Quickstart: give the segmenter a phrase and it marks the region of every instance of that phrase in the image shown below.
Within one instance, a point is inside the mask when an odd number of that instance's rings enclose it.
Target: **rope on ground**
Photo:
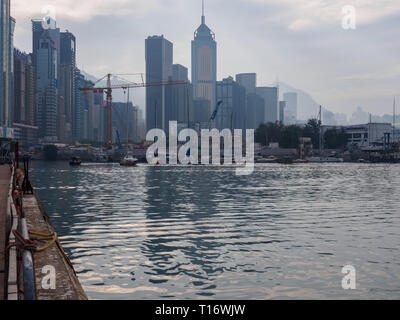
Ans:
[[[57,233],[54,232],[49,234],[43,233],[36,231],[29,231],[29,234],[40,238],[31,238],[34,240],[40,240],[38,241],[45,240],[52,240],[45,246],[40,248],[36,248],[35,252],[41,252],[46,250],[54,245],[58,240]]]

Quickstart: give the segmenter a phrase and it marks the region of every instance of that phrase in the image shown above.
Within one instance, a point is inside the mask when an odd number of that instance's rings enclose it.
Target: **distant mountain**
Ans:
[[[81,74],[85,77],[85,79],[93,82],[97,82],[98,80],[97,78],[89,74],[82,70],[80,70]]]
[[[283,100],[283,94],[287,92],[293,92],[297,93],[298,97],[298,120],[307,120],[311,118],[315,118],[318,116],[320,104],[317,103],[311,96],[311,95],[304,91],[295,88],[283,82],[279,82],[280,100]]]

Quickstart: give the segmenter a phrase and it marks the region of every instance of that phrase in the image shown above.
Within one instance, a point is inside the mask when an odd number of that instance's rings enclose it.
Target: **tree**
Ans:
[[[318,149],[319,147],[320,130],[321,126],[321,122],[317,119],[313,118],[314,119],[309,119],[303,130],[303,137],[308,137],[312,139],[312,143],[314,147]]]
[[[279,142],[280,140],[281,134],[284,127],[281,123],[267,123],[265,124],[261,124],[255,133],[255,141],[263,145],[269,145],[269,143],[274,142]]]
[[[347,136],[344,130],[345,129],[336,130],[338,129],[332,129],[325,132],[324,137],[324,146],[328,149],[343,149],[346,147],[347,143]]]
[[[299,144],[299,139],[302,135],[302,128],[296,125],[289,125],[291,126],[286,126],[282,131],[282,133],[279,142],[281,147],[284,148],[297,148]]]

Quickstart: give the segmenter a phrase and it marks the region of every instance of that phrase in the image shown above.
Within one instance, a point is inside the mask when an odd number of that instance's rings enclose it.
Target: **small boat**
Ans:
[[[298,164],[302,164],[309,163],[309,161],[305,159],[295,159],[293,162],[293,163]]]
[[[286,156],[278,160],[278,163],[283,164],[292,164],[294,163],[294,159],[292,157]]]
[[[82,162],[80,158],[78,157],[73,157],[70,162],[69,161],[70,166],[80,166]]]
[[[123,166],[136,166],[139,160],[135,158],[131,155],[127,155],[121,160],[120,165]]]
[[[268,158],[259,157],[255,158],[255,163],[263,164],[268,163],[275,163],[279,160],[275,157],[273,156],[271,156]]]
[[[308,162],[313,163],[343,163],[344,161],[344,159],[343,158],[331,157],[309,157],[311,158],[307,158]]]
[[[97,154],[96,154],[95,158],[95,162],[102,163],[108,163],[109,159],[108,160],[108,155],[106,153],[102,152],[101,152]]]

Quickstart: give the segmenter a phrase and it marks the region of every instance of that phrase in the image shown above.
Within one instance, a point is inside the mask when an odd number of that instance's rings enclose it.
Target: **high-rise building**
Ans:
[[[286,101],[286,105],[285,122],[287,124],[295,124],[297,121],[298,106],[298,102],[297,93],[292,92],[288,92],[283,95],[283,100]]]
[[[173,81],[186,81],[186,84],[180,84],[169,86],[167,90],[168,95],[167,102],[168,100],[166,112],[167,119],[178,122],[178,129],[192,127],[194,120],[193,93],[193,86],[189,83],[188,76],[188,69],[184,66],[177,64],[173,64],[173,75],[171,79]]]
[[[73,124],[72,129],[72,134],[74,141],[79,141],[81,137],[81,121],[82,117],[81,112],[81,100],[83,100],[84,96],[85,93],[79,90],[81,88],[85,87],[85,79],[83,75],[81,74],[80,70],[76,68],[74,72],[74,79],[75,95],[75,99],[74,108],[72,111],[73,120],[72,123]]]
[[[276,87],[257,87],[256,89],[256,93],[264,99],[265,105],[265,117],[264,119],[265,123],[276,123],[279,119],[279,115],[278,111],[279,107],[279,89]]]
[[[252,93],[247,95],[247,129],[257,129],[263,122],[264,124],[265,114],[265,102],[263,98],[255,93]]]
[[[105,122],[106,110],[104,106],[104,94],[101,92],[93,92],[93,103],[89,104],[88,115],[88,140],[92,142],[99,143],[103,143],[105,140]]]
[[[73,125],[74,118],[73,111],[75,108],[75,80],[76,58],[76,40],[74,35],[68,31],[60,33],[60,65],[58,99],[58,119],[59,123],[58,128],[58,137],[61,142],[73,142],[73,131],[74,123]]]
[[[201,129],[208,129],[209,127],[210,115],[212,111],[211,110],[211,102],[207,99],[195,99],[193,103],[194,103],[194,121],[196,125],[196,129],[200,130]]]
[[[112,124],[113,130],[114,142],[117,142],[117,138],[116,131],[120,135],[120,139],[121,143],[130,143],[135,142],[135,129],[137,126],[136,122],[137,120],[137,113],[138,107],[134,106],[132,102],[127,103],[125,102],[114,102],[112,112]]]
[[[203,3],[203,11],[201,20],[201,24],[195,32],[191,47],[192,47],[192,81],[193,85],[194,99],[206,99],[210,101],[212,110],[214,109],[216,101],[217,59],[217,44],[215,40],[215,35],[205,23],[204,6],[204,1]]]
[[[13,101],[13,36],[15,25],[15,20],[10,15],[10,0],[1,0],[0,5],[0,58],[0,126],[12,127],[13,123],[13,107],[12,109]]]
[[[260,124],[264,122],[265,115],[264,106],[264,101],[261,97],[256,94],[257,81],[257,77],[256,73],[244,73],[236,75],[236,82],[242,86],[246,89],[246,123],[247,129],[257,129]]]
[[[58,75],[60,51],[58,49],[60,41],[60,30],[57,28],[43,28],[42,20],[32,20],[33,38],[33,49],[32,53],[35,79],[36,105],[36,123],[39,128],[39,139],[44,142],[54,142],[58,140],[58,131],[57,127],[58,123]]]
[[[219,108],[215,121],[215,127],[221,130],[226,129],[246,129],[247,126],[246,121],[246,92],[245,88],[236,83],[231,76],[227,78],[217,82],[217,100],[222,102]]]
[[[14,49],[14,107],[14,121],[13,125],[15,130],[15,135],[23,146],[37,143],[37,127],[35,127],[35,111],[34,88],[34,75],[31,56],[16,49]]]
[[[279,106],[279,120],[283,125],[285,122],[285,112],[287,105],[286,106],[286,101],[280,101]]]
[[[236,75],[236,82],[242,86],[246,89],[246,94],[252,94],[256,93],[257,81],[257,77],[256,73],[242,73],[244,74],[240,74]]]
[[[156,83],[170,81],[173,74],[173,44],[162,36],[151,36],[146,39],[145,44],[146,72],[146,83]],[[152,86],[146,88],[146,113],[147,129],[148,131],[155,128],[160,128],[167,132],[169,127],[169,121],[167,111],[167,86],[163,85],[161,86]]]

